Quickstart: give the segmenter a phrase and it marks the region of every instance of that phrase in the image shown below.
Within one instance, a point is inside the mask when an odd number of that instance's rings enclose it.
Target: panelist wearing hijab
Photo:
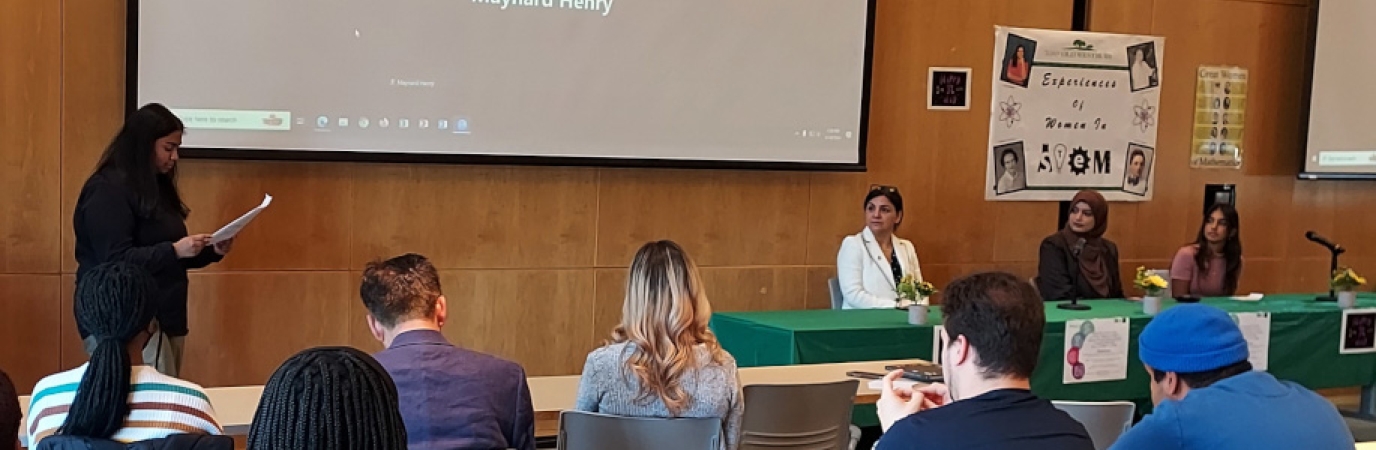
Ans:
[[[866,226],[860,233],[846,237],[843,241],[837,256],[837,277],[843,296],[843,309],[890,308],[896,306],[897,285],[904,275],[911,274],[918,281],[922,280],[918,257],[911,242],[897,237],[894,233],[903,220],[903,199],[897,188],[889,186],[873,186],[865,198],[864,206]]]
[[[1043,240],[1040,247],[1037,286],[1045,301],[1079,299],[1122,298],[1123,293],[1119,272],[1119,254],[1116,245],[1103,237],[1108,225],[1108,203],[1100,193],[1085,189],[1074,196],[1071,203],[1069,218],[1064,228]]]

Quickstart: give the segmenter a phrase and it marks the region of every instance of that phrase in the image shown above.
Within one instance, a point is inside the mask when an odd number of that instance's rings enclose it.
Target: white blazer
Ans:
[[[896,287],[899,280],[894,279],[891,266],[871,230],[867,226],[862,232],[855,235],[847,236],[843,241],[837,256],[837,277],[843,296],[843,309],[894,308],[897,297]],[[903,274],[911,274],[919,281],[923,281],[917,256],[911,241],[895,237],[891,241]]]

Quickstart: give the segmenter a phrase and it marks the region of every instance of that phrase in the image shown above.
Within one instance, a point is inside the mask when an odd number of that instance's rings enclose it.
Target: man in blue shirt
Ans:
[[[884,433],[875,450],[921,449],[925,450],[966,449],[993,450],[1091,450],[1095,448],[1084,426],[1046,401],[1031,393],[1029,380],[1038,360],[1045,324],[1044,303],[1030,283],[1010,274],[997,272],[971,275],[953,282],[947,287],[942,308],[944,319],[942,372],[948,385],[934,384],[916,390],[895,387],[894,382],[903,372],[895,371],[886,377],[877,410]]]
[[[367,319],[372,335],[388,347],[374,356],[393,378],[398,390],[401,414],[407,430],[409,449],[506,449],[533,450],[535,446],[533,408],[524,370],[518,364],[451,345],[439,331],[447,317],[447,303],[442,294],[437,269],[425,258],[414,253],[386,260],[369,263],[364,271],[360,294],[369,313]]]
[[[1139,355],[1150,377],[1154,411],[1125,433],[1111,448],[1116,450],[1227,449],[1293,448],[1310,450],[1353,449],[1354,440],[1334,405],[1315,393],[1294,383],[1278,380],[1268,373],[1252,370],[1246,341],[1237,325],[1225,311],[1202,304],[1184,304],[1167,309],[1150,321],[1139,338]]]

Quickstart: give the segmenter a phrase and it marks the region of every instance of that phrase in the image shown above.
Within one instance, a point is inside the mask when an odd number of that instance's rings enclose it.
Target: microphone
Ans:
[[[1331,254],[1330,266],[1328,274],[1326,274],[1325,279],[1333,276],[1332,274],[1337,271],[1339,255],[1345,252],[1345,249],[1311,230],[1305,233],[1305,238],[1322,246],[1329,250]],[[1333,288],[1330,284],[1330,290],[1327,296],[1318,296],[1315,301],[1336,301],[1336,296]]]
[[[1308,231],[1305,235],[1306,239],[1319,244],[1334,252],[1342,253],[1345,250],[1340,246],[1321,236],[1314,231]]]
[[[1086,239],[1080,236],[1070,250],[1076,262],[1072,266],[1071,298],[1069,303],[1063,303],[1056,305],[1060,309],[1080,311],[1092,309],[1089,305],[1078,304],[1079,297],[1078,288],[1080,280],[1080,271],[1077,266],[1079,258],[1086,244]]]

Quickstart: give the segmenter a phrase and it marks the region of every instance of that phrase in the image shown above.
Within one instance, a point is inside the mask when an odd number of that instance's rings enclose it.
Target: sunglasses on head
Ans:
[[[898,193],[898,188],[891,186],[881,185],[875,184],[870,187],[870,191],[880,191],[890,193]]]

